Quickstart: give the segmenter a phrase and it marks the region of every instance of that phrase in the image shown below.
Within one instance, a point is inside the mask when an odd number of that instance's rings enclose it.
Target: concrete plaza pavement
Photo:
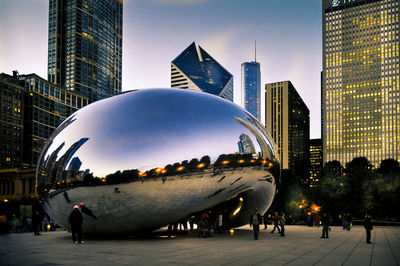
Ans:
[[[332,227],[329,239],[320,239],[322,227],[286,226],[286,237],[281,237],[275,233],[270,235],[271,226],[266,230],[261,230],[259,241],[253,240],[252,231],[249,226],[243,226],[232,233],[222,234],[217,234],[209,238],[199,238],[196,233],[182,234],[170,239],[166,238],[163,232],[144,237],[130,237],[118,239],[86,239],[86,244],[73,244],[69,233],[64,231],[50,232],[45,232],[40,236],[35,236],[31,233],[0,235],[0,265],[192,265],[196,264],[205,265],[360,265],[400,265],[400,227],[374,227],[371,240],[373,244],[365,244],[365,232],[363,226],[354,226],[350,232],[343,231],[341,227]]]

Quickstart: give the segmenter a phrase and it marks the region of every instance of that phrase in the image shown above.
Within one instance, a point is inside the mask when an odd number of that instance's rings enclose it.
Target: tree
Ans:
[[[378,172],[383,174],[387,174],[392,173],[398,174],[400,173],[400,169],[399,162],[393,159],[389,158],[389,159],[382,160],[379,169],[378,167]]]
[[[343,211],[343,204],[346,193],[345,187],[346,183],[342,174],[344,170],[339,161],[331,161],[326,163],[323,169],[323,173],[320,180],[319,192],[316,200],[322,207],[325,212],[333,213],[337,214]]]
[[[362,216],[363,213],[365,213],[366,209],[370,207],[369,205],[370,201],[368,198],[368,194],[364,185],[365,181],[372,179],[372,166],[368,160],[364,157],[358,157],[345,164],[346,166],[345,170],[346,176],[346,188],[347,188],[345,200],[345,209],[350,212],[354,215]]]

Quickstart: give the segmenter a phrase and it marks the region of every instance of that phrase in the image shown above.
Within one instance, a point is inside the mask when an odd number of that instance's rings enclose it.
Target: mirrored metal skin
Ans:
[[[45,146],[37,167],[37,188],[46,212],[62,227],[69,228],[68,217],[74,206],[83,203],[83,230],[85,234],[134,234],[159,228],[206,210],[228,214],[231,227],[248,224],[250,215],[256,207],[262,214],[269,208],[275,193],[275,182],[272,169],[279,168],[275,153],[275,145],[265,128],[250,114],[235,104],[210,94],[182,89],[145,89],[127,92],[93,103],[79,110],[68,118],[58,127]]]

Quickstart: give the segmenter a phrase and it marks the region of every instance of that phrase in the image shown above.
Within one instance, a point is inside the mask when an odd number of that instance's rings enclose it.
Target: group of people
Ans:
[[[258,240],[259,236],[260,226],[264,221],[264,229],[267,229],[267,213],[264,214],[264,219],[256,208],[254,211],[251,215],[249,224],[253,229],[254,236],[254,240]],[[273,224],[274,226],[271,233],[274,233],[276,229],[281,236],[285,236],[285,216],[283,212],[280,216],[276,211],[273,217]],[[317,226],[322,225],[322,234],[321,238],[329,238],[330,224],[330,218],[328,214],[324,213],[322,217],[317,216],[313,219],[318,220]],[[371,244],[371,231],[373,228],[371,219],[371,215],[368,213],[364,220],[364,227],[366,231],[366,243]],[[351,225],[351,216],[347,213],[343,218],[343,230],[346,230],[350,231]]]
[[[221,211],[213,212],[210,210],[203,210],[205,211],[190,216],[187,218],[182,219],[176,223],[168,225],[168,234],[170,238],[173,233],[177,233],[178,229],[181,231],[187,232],[188,230],[187,224],[189,223],[190,231],[193,231],[195,223],[197,226],[199,236],[204,237],[208,237],[213,236],[214,233],[222,234],[228,231],[230,227],[229,226],[229,216],[226,211]]]
[[[268,217],[267,213],[266,212],[263,216],[263,218],[256,207],[250,217],[250,221],[249,223],[250,225],[253,229],[254,236],[254,240],[258,240],[260,228],[260,224],[261,226],[264,222],[264,227],[265,231],[267,229]],[[286,221],[284,213],[278,214],[278,212],[275,212],[273,217],[274,227],[270,234],[273,234],[277,228],[277,230],[281,237],[285,236],[285,225]]]
[[[38,209],[34,208],[32,211],[32,215],[27,216],[25,215],[21,215],[13,214],[8,217],[5,215],[0,215],[0,233],[6,234],[11,232],[14,233],[19,233],[34,232],[35,235],[40,235],[40,231],[55,231],[55,225],[54,221],[43,212]]]

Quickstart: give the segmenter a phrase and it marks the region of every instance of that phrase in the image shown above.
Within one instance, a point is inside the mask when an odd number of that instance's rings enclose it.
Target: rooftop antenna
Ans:
[[[255,62],[257,62],[256,59],[256,39],[255,42]]]

